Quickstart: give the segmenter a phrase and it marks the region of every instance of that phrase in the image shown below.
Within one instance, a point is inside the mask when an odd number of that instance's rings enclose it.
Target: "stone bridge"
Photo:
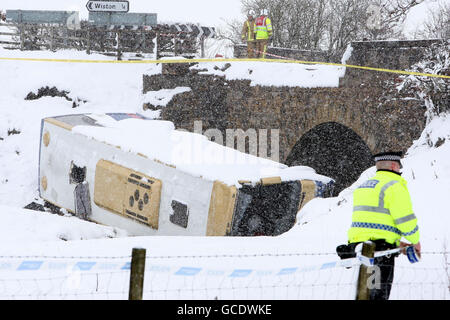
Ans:
[[[400,150],[405,152],[420,135],[425,125],[425,108],[422,102],[410,96],[402,96],[395,88],[400,79],[398,74],[348,68],[338,87],[315,88],[250,86],[250,80],[227,80],[223,77],[199,74],[185,65],[177,66],[164,65],[162,75],[144,76],[144,92],[175,88],[181,86],[190,87],[192,91],[176,95],[173,99],[161,112],[161,119],[173,121],[177,127],[194,131],[194,121],[201,120],[203,129],[216,128],[225,133],[226,129],[269,129],[279,129],[279,141],[274,140],[271,144],[279,144],[279,161],[291,165],[306,165],[314,168],[317,172],[334,178],[337,182],[337,192],[350,185],[360,176],[361,172],[373,165],[371,154],[387,150]],[[407,69],[420,60],[425,48],[429,46],[433,41],[381,41],[377,42],[352,42],[353,51],[347,64],[402,70]],[[144,108],[156,108],[151,105],[145,105]],[[268,140],[273,141],[270,133]]]

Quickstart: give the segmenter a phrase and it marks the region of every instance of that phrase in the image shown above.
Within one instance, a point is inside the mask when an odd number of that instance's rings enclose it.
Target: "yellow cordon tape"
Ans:
[[[44,62],[54,62],[77,63],[108,63],[131,64],[176,64],[191,63],[214,62],[260,62],[283,63],[309,64],[316,65],[326,65],[343,67],[391,73],[406,75],[411,75],[437,78],[450,79],[450,76],[434,74],[414,72],[401,70],[396,70],[379,68],[362,66],[333,63],[295,60],[273,59],[201,59],[157,60],[141,60],[123,61],[101,60],[64,59],[54,59],[32,58],[8,58],[0,57],[0,61],[4,60],[9,61],[21,61]]]

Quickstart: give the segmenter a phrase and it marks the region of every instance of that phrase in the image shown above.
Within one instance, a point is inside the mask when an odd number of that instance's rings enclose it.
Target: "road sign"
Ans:
[[[6,16],[7,20],[15,23],[38,24],[46,23],[55,24],[66,24],[69,29],[79,29],[80,21],[79,17],[79,13],[75,11],[51,11],[29,10],[6,10]]]
[[[88,1],[87,5],[86,6],[89,12],[118,12],[125,13],[129,11],[129,2],[127,1]]]
[[[200,28],[202,27],[198,25],[196,26],[199,32],[197,36],[198,38],[202,38],[202,37],[204,34],[204,32],[202,28]]]
[[[212,27],[206,27],[198,25],[192,24],[172,24],[167,26],[169,27],[171,32],[176,33],[182,33],[189,34],[195,37],[202,38],[212,38],[216,37],[216,33],[214,28]]]

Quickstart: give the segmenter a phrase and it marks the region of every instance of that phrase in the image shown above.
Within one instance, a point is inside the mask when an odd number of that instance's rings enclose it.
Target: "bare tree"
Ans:
[[[401,33],[401,25],[410,9],[424,0],[241,0],[243,11],[251,9],[258,11],[263,8],[268,8],[274,31],[274,41],[272,45],[289,48],[315,50],[321,49],[327,51],[332,60],[339,60],[341,56],[351,41],[367,39],[373,40],[380,39],[399,38]]]
[[[232,42],[233,44],[237,44],[242,42],[241,38],[241,34],[243,23],[244,22],[237,19],[232,19],[234,20],[224,21],[225,25],[225,26],[216,29],[216,39],[221,40],[228,40]]]
[[[392,38],[399,39],[402,35],[401,26],[411,8],[423,2],[423,0],[372,0],[368,1],[365,1],[367,6],[366,17],[366,21],[368,22],[372,21],[372,23],[365,23],[365,30],[367,33],[367,38],[375,40],[382,40]]]
[[[328,6],[326,39],[328,54],[335,59],[341,56],[350,42],[357,40],[383,40],[387,39],[400,38],[402,30],[401,26],[405,19],[410,9],[423,1],[421,0],[328,0]]]
[[[450,3],[446,3],[439,3],[438,10],[429,11],[427,20],[424,25],[424,30],[419,33],[419,35],[425,38],[450,39]]]
[[[326,15],[327,17],[327,27],[325,33],[325,42],[329,57],[333,60],[339,59],[340,58],[350,42],[358,39],[362,40],[365,35],[363,27],[366,21],[366,14],[367,2],[360,0],[332,0],[334,1],[329,1]]]
[[[303,49],[308,49],[312,50],[320,48],[321,42],[326,26],[325,18],[326,5],[328,0],[295,0],[290,3],[291,6],[288,12],[288,39],[296,48]]]
[[[402,76],[403,81],[398,88],[401,93],[413,94],[417,99],[422,100],[427,108],[427,115],[428,121],[435,116],[450,111],[450,106],[447,101],[450,101],[450,88],[446,79],[411,75],[409,76]],[[434,44],[427,48],[423,59],[412,67],[413,72],[426,73],[444,75],[450,76],[450,39],[446,39]]]

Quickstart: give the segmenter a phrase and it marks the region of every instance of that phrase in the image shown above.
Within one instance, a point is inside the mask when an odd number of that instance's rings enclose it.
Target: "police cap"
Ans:
[[[401,158],[402,160],[403,153],[401,152],[397,152],[389,151],[391,152],[387,152],[379,153],[373,156],[375,162],[382,161],[395,161],[400,162]]]

